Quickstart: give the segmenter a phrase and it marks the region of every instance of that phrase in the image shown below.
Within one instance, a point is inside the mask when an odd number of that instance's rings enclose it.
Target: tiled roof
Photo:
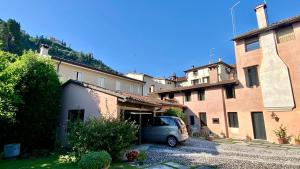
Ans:
[[[221,64],[222,64],[228,67],[233,68],[232,66],[222,61],[214,63],[213,63],[201,66],[195,67],[192,68],[184,71],[184,72],[188,72],[196,70],[205,68],[215,66]]]
[[[113,91],[108,89],[102,88],[98,86],[86,83],[73,80],[69,80],[62,85],[65,86],[70,83],[74,84],[87,88],[108,94],[120,98],[126,102],[127,102],[146,105],[151,106],[167,106],[184,107],[184,106],[173,101],[172,102],[170,101],[161,100],[156,98],[145,96],[138,95],[124,92],[118,91]]]
[[[161,93],[176,92],[186,91],[190,90],[194,90],[204,88],[214,87],[226,85],[231,84],[238,84],[238,80],[225,80],[215,83],[204,83],[192,86],[178,87],[177,87],[170,89],[165,89],[154,92],[160,94]]]
[[[232,40],[234,41],[247,38],[258,35],[259,34],[263,32],[264,32],[275,29],[279,27],[280,27],[292,24],[292,23],[299,22],[300,20],[300,15],[296,16],[290,18],[284,19],[280,21],[274,23],[264,28],[252,30],[250,31],[235,37]]]
[[[178,82],[182,82],[187,81],[187,79],[184,75],[184,77],[178,77],[173,81]]]
[[[106,74],[110,74],[111,75],[116,76],[127,79],[132,81],[141,82],[139,83],[144,83],[146,82],[142,81],[132,78],[125,76],[121,74],[111,72],[90,66],[86,64],[71,60],[66,59],[59,57],[51,56],[51,59],[64,62],[75,65],[90,69],[97,71],[102,72]]]

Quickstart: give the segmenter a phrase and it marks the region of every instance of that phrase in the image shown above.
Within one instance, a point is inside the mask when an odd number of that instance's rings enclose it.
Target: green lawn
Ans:
[[[11,160],[0,160],[0,169],[40,169],[38,168],[45,169],[79,169],[76,163],[65,163],[59,162],[57,155],[52,157],[42,158],[35,159],[31,159]],[[115,162],[117,163],[113,163],[110,168],[113,169],[136,169],[136,167],[134,167],[130,166],[125,163],[121,162]]]

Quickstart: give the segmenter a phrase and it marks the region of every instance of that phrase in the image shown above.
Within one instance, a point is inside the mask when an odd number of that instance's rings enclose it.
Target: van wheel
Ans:
[[[178,141],[177,140],[174,136],[169,136],[167,139],[167,144],[171,147],[176,147]]]

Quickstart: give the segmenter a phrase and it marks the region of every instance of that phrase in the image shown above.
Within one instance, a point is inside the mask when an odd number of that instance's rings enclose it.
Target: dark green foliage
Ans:
[[[5,134],[4,144],[12,142],[21,142],[22,148],[26,148],[27,150],[48,148],[54,145],[55,136],[56,120],[59,106],[60,88],[59,80],[51,60],[40,56],[32,52],[27,52],[19,58],[17,61],[11,64],[0,73],[0,81],[2,82],[0,85],[0,118],[8,123],[9,128],[1,128]]]
[[[164,114],[164,115],[169,116],[173,116],[181,118],[184,122],[185,120],[185,115],[182,110],[173,108],[172,109],[168,109]]]
[[[131,122],[126,121],[122,121],[117,119],[106,120],[102,119],[92,119],[84,124],[77,122],[69,124],[69,142],[77,156],[82,156],[80,155],[89,151],[96,151],[105,150],[115,159],[119,158],[122,151],[130,147],[136,139],[136,135],[138,130],[138,126]]]
[[[109,167],[112,160],[110,154],[105,151],[101,151],[99,152],[89,152],[81,156],[81,158],[78,164],[80,169],[104,169]]]
[[[31,50],[34,51],[39,51],[39,46],[42,44],[46,44],[50,46],[49,53],[50,55],[83,63],[93,67],[112,72],[116,74],[117,72],[106,65],[100,60],[95,59],[91,53],[78,52],[66,46],[66,41],[61,44],[56,43],[42,36],[32,37],[21,30],[20,24],[14,20],[10,19],[6,22],[0,19],[0,50],[1,50],[16,54],[21,55],[23,51]]]

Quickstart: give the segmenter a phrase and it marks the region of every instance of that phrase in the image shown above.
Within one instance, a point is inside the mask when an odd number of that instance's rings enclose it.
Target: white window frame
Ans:
[[[105,78],[101,77],[98,77],[97,80],[98,85],[103,88],[105,87]]]
[[[120,81],[116,81],[116,90],[120,91],[121,89],[121,85]]]

